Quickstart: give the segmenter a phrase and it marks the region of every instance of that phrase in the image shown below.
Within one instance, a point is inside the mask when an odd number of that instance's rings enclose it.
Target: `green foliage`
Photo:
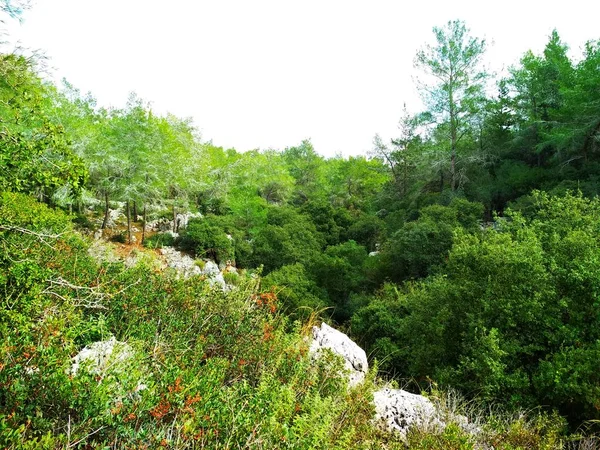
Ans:
[[[425,207],[420,210],[420,216],[417,220],[405,223],[400,230],[393,234],[383,247],[379,261],[380,269],[380,277],[396,281],[423,277],[434,272],[435,268],[445,260],[452,245],[454,234],[459,228],[472,232],[477,232],[483,211],[482,205],[455,198],[448,206],[434,205]]]
[[[48,90],[35,73],[33,63],[23,57],[12,54],[0,54],[0,189],[37,194],[44,198],[48,198],[58,189],[63,187],[75,198],[82,188],[87,176],[87,172],[81,161],[72,152],[63,128],[50,119],[44,108],[44,103]]]
[[[87,255],[87,245],[70,231],[69,218],[23,196],[4,193],[0,205],[1,218],[0,243],[2,249],[0,287],[5,296],[0,313],[0,384],[0,445],[9,448],[62,448],[77,442],[90,447],[135,446],[189,448],[235,446],[278,448],[379,448],[382,442],[369,423],[374,411],[371,402],[372,381],[350,391],[340,372],[342,361],[331,354],[318,360],[308,357],[308,345],[299,332],[286,333],[286,320],[276,313],[279,304],[275,295],[256,292],[256,280],[242,281],[236,289],[226,294],[212,288],[199,277],[180,281],[141,265],[126,270],[120,263],[100,266]],[[75,375],[71,371],[71,357],[86,345],[112,336],[132,347],[125,362],[114,355],[100,372],[85,364]]]
[[[218,262],[234,259],[234,247],[232,242],[228,237],[224,230],[219,225],[219,220],[211,218],[211,215],[201,219],[194,219],[189,222],[188,226],[178,242],[178,244],[185,249],[189,249],[194,251],[196,255],[213,259]]]
[[[175,242],[174,236],[170,233],[158,233],[146,238],[144,241],[144,246],[148,248],[161,248],[165,246],[173,246]]]
[[[550,405],[575,421],[597,417],[598,392],[597,303],[597,266],[600,202],[571,194],[561,197],[553,197],[536,192],[531,220],[510,212],[507,219],[499,223],[499,230],[490,228],[479,234],[458,233],[447,260],[436,275],[392,295],[388,291],[353,317],[353,329],[362,336],[370,348],[382,350],[382,342],[390,352],[389,359],[401,374],[418,378],[427,376],[490,400],[502,401],[515,406]]]
[[[273,206],[268,209],[266,226],[257,233],[254,238],[254,249],[252,260],[254,266],[263,265],[266,274],[285,265],[291,265],[297,263],[304,263],[313,259],[323,247],[323,241],[309,217],[302,214],[292,207],[279,207]]]
[[[351,294],[365,288],[365,278],[363,274],[362,267],[367,257],[366,249],[351,240],[336,246],[329,246],[324,253],[315,257],[311,266],[314,278],[319,286],[326,291],[330,300],[335,307],[333,311],[333,318],[341,322],[349,319],[353,311],[349,307],[349,303]]]
[[[283,311],[287,314],[294,318],[308,318],[314,312],[318,312],[327,306],[327,294],[320,288],[319,288],[314,280],[310,278],[304,266],[299,263],[291,265],[286,265],[271,272],[263,278],[262,283],[267,290],[274,290],[281,302]]]

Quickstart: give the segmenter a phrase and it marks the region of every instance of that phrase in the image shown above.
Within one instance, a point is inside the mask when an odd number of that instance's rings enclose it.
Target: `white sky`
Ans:
[[[554,1],[506,0],[501,2],[456,0],[452,1],[348,0],[38,0],[24,16],[25,22],[10,33],[26,47],[41,49],[51,58],[52,74],[59,81],[63,76],[84,92],[91,91],[102,105],[123,106],[130,90],[151,102],[155,111],[193,117],[205,140],[212,139],[214,144],[244,150],[256,148],[282,148],[296,144],[309,137],[320,154],[366,154],[376,133],[387,139],[398,135],[397,125],[404,101],[413,112],[422,107],[412,80],[415,51],[432,38],[431,29],[455,18],[465,20],[473,35],[495,41],[487,53],[488,65],[497,69],[516,63],[525,50],[541,51],[553,27],[577,54],[585,41],[600,38],[600,2],[589,0]]]

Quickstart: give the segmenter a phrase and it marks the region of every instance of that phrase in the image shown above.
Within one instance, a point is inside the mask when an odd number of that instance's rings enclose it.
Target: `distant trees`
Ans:
[[[457,167],[457,155],[460,142],[471,129],[471,121],[478,111],[484,96],[484,84],[487,74],[481,67],[482,58],[486,47],[486,41],[471,36],[463,21],[449,21],[443,28],[434,27],[436,44],[426,46],[417,53],[414,65],[425,72],[427,78],[420,83],[421,93],[429,110],[425,113],[424,118],[430,117],[447,138],[446,142],[440,141],[440,145],[448,146],[450,163],[450,186],[453,192],[459,187]]]

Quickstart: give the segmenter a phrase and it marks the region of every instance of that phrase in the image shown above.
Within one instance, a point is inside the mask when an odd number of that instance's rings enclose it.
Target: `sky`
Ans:
[[[317,152],[326,156],[366,154],[372,147],[373,136],[378,133],[386,140],[399,135],[397,126],[405,103],[412,113],[423,108],[414,82],[419,73],[412,65],[417,50],[433,39],[432,28],[458,18],[465,21],[473,35],[487,40],[486,65],[498,74],[514,63],[528,50],[540,53],[554,27],[576,56],[586,41],[600,38],[597,19],[600,15],[600,3],[589,0],[553,1],[522,0],[482,1],[300,0],[36,0],[20,25],[10,24],[10,38],[27,48],[43,50],[50,62],[49,77],[58,81],[64,78],[84,92],[90,91],[102,106],[123,106],[132,90],[151,103],[155,113],[170,112],[181,117],[192,117],[204,140],[226,148],[233,147],[240,151],[271,148],[282,149],[310,138]]]

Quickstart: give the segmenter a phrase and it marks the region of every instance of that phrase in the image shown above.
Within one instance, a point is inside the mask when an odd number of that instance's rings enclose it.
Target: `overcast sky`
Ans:
[[[131,90],[152,103],[156,112],[170,112],[183,117],[192,116],[203,137],[217,145],[244,150],[256,148],[282,148],[296,144],[309,137],[320,154],[366,154],[377,132],[386,139],[398,135],[397,126],[404,101],[413,112],[422,107],[414,85],[413,59],[417,49],[432,38],[431,28],[453,19],[464,19],[474,35],[494,42],[487,53],[488,65],[497,70],[515,63],[526,50],[541,51],[554,27],[577,55],[585,40],[600,39],[600,3],[591,0],[551,1],[480,1],[302,0],[37,0],[19,27],[10,29],[12,36],[30,48],[42,49],[51,58],[52,76],[58,80],[64,77],[83,91],[91,91],[102,105],[122,106]]]

